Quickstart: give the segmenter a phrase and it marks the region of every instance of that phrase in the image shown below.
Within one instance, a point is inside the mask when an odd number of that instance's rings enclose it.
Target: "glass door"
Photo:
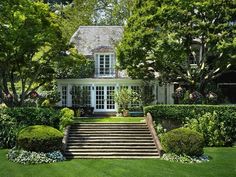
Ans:
[[[114,98],[115,86],[96,86],[96,111],[107,112],[115,111],[115,103]]]

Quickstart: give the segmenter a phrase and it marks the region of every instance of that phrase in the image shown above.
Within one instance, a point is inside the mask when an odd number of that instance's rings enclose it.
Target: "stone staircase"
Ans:
[[[69,159],[76,158],[129,158],[127,159],[136,158],[159,158],[159,154],[149,130],[146,123],[76,123],[69,128],[68,132],[65,152],[65,156]]]

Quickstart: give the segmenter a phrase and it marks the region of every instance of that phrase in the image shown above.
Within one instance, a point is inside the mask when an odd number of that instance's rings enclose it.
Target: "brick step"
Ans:
[[[65,158],[70,159],[157,159],[161,157],[158,156],[120,156],[122,155],[118,156],[113,156],[115,155],[111,156],[84,156],[75,155],[71,156],[68,156]]]
[[[72,152],[74,153],[70,152],[65,152],[67,153],[63,153],[68,157],[69,156],[156,156],[160,155],[156,152],[148,152],[150,153],[146,152]]]
[[[89,131],[85,131],[75,130],[74,131],[70,131],[70,133],[74,133],[85,134],[99,134],[97,133],[103,134],[107,134],[107,133],[111,134],[114,133],[125,134],[129,133],[127,134],[149,134],[151,133],[147,130],[141,131],[130,131],[116,130],[112,130],[108,131],[110,130],[104,131],[103,130],[97,131],[91,131],[93,130]]]
[[[155,144],[153,142],[143,143],[139,142],[141,143],[137,142],[134,143],[130,142],[132,143],[128,142],[102,142],[98,143],[88,142],[85,143],[81,142],[68,142],[67,145],[80,146],[90,146],[88,145],[95,146],[105,146],[103,145],[110,146],[148,146],[152,145],[151,146]]]
[[[72,139],[68,140],[68,143],[127,143],[125,142],[130,143],[153,143],[153,140],[121,140],[123,139],[119,140],[70,140]]]
[[[84,127],[92,128],[97,127],[104,127],[102,128],[107,127],[112,127],[110,128],[115,127],[121,127],[126,128],[127,127],[131,127],[136,128],[134,127],[144,128],[148,126],[144,124],[136,125],[131,125],[133,124],[129,125],[103,125],[99,124],[93,125],[86,125],[80,124],[78,125],[71,125],[71,128]]]
[[[113,148],[115,149],[105,148],[107,149],[102,148],[104,149],[80,149],[74,148],[76,149],[70,148],[69,150],[65,151],[66,153],[69,152],[154,152],[158,153],[157,149],[152,148],[154,149],[119,149],[119,148],[117,149]]]
[[[82,138],[92,137],[96,138],[97,137],[122,137],[120,136],[125,137],[140,137],[138,138],[143,137],[141,138],[151,137],[151,135],[149,134],[137,134],[139,135],[135,134],[89,134],[75,133],[71,133],[67,136],[72,137],[84,137]]]
[[[153,143],[153,145],[145,146],[138,145],[128,146],[125,145],[121,146],[110,146],[106,145],[96,146],[89,145],[89,146],[84,145],[80,146],[74,145],[69,145],[68,144],[67,149],[77,149],[75,148],[82,149],[118,149],[116,148],[123,149],[156,149],[156,147]]]
[[[68,140],[153,140],[152,137],[148,136],[150,137],[134,137],[130,136],[132,137],[122,136],[114,136],[116,137],[112,136],[114,137],[106,136],[107,137],[103,136],[99,137],[88,136],[84,137],[85,136],[80,136],[72,135],[74,136],[69,136]]]
[[[127,123],[117,123],[113,122],[115,123],[111,123],[97,122],[87,122],[85,123],[75,123],[71,126],[80,125],[90,125],[88,126],[95,125],[100,125],[98,126],[103,125],[109,126],[118,125],[145,125],[146,127],[146,123],[131,123],[133,122]]]
[[[119,128],[121,127],[115,128],[107,127],[105,128],[98,127],[94,128],[70,128],[70,131],[102,131],[100,130],[106,131],[122,130],[121,129],[124,131],[145,131],[148,129],[146,128]]]

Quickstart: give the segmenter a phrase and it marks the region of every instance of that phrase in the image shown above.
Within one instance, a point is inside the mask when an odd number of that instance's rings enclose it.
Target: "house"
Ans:
[[[93,107],[95,113],[114,113],[118,110],[118,106],[114,100],[114,93],[122,87],[130,88],[131,89],[138,93],[140,93],[143,84],[143,80],[133,80],[127,76],[126,71],[120,71],[116,69],[116,64],[117,62],[116,57],[115,46],[123,36],[123,27],[119,26],[81,26],[74,34],[71,39],[71,43],[75,45],[79,53],[85,55],[88,59],[93,60],[95,64],[95,69],[93,78],[77,79],[78,78],[70,79],[57,79],[58,87],[59,91],[61,95],[61,100],[58,106],[67,107],[74,107],[78,106],[78,102],[76,102],[75,96],[77,91],[80,90],[86,91],[87,94],[85,98],[83,98],[83,105]],[[158,80],[151,82],[151,91],[154,97],[154,103],[158,103],[171,104],[174,102],[172,96],[171,96],[174,91],[174,85],[170,84],[162,86],[158,85]],[[130,103],[130,107],[136,106],[140,106],[141,102],[133,102],[135,103]]]

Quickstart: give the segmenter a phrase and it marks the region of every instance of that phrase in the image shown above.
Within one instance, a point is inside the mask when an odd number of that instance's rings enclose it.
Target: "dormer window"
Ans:
[[[114,54],[112,53],[96,53],[95,56],[95,61],[96,65],[95,70],[95,77],[115,77],[115,61]]]

